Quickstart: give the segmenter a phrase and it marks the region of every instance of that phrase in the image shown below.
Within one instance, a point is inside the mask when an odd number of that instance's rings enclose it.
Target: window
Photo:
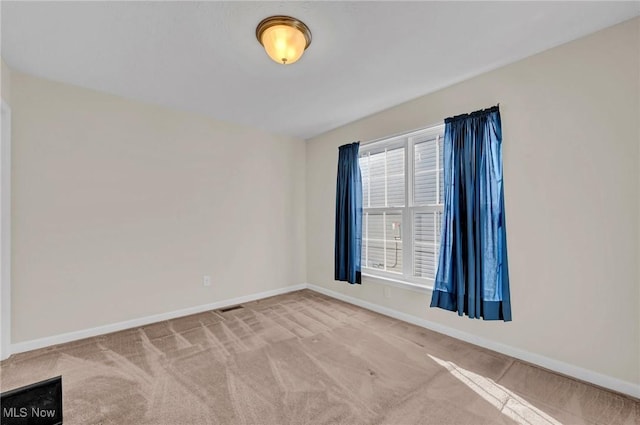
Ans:
[[[443,173],[443,151],[442,147],[444,124],[431,128],[361,145],[359,162],[361,168],[363,187],[363,227],[362,270],[364,274],[390,278],[430,287],[435,276],[438,261],[440,232],[444,196]]]

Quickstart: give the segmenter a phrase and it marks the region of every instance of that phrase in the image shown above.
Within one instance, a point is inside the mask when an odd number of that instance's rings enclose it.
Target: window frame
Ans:
[[[363,206],[363,242],[366,238],[366,213],[380,213],[401,212],[402,222],[401,234],[402,242],[402,273],[391,272],[368,267],[362,266],[362,275],[369,278],[379,279],[384,282],[420,291],[433,289],[434,279],[415,276],[414,259],[415,242],[414,237],[414,222],[415,214],[421,212],[443,212],[445,203],[428,205],[415,205],[414,201],[415,179],[415,145],[430,137],[437,136],[441,141],[444,137],[444,122],[424,128],[396,135],[361,144],[359,157],[375,154],[400,147],[404,148],[404,179],[405,199],[404,206],[372,207]],[[436,202],[444,198],[444,193],[440,198],[440,178],[444,178],[444,174],[437,172],[436,185]],[[436,170],[443,169],[443,164],[440,164],[439,149],[442,149],[441,142],[436,144]],[[439,240],[436,245],[436,252],[439,251]],[[363,258],[365,258],[365,247],[363,243]]]

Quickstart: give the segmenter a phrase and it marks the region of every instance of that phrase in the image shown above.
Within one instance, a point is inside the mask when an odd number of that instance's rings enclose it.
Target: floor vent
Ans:
[[[225,313],[231,311],[244,308],[242,305],[237,305],[235,306],[228,307],[226,308],[220,309],[218,310],[222,313]]]

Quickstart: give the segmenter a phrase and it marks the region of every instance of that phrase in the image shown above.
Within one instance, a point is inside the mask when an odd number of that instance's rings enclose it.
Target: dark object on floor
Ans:
[[[60,376],[11,390],[1,394],[0,398],[1,414],[1,418],[0,422],[4,425],[60,425],[63,423],[62,400],[62,381],[61,376]]]
[[[237,306],[233,306],[225,308],[218,310],[222,313],[225,313],[231,311],[244,308],[242,305],[235,305]]]

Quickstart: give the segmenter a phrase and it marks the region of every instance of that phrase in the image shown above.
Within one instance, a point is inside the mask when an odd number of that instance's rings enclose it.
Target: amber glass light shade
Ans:
[[[256,30],[256,36],[265,49],[269,57],[276,62],[287,65],[294,63],[299,60],[302,55],[311,42],[311,34],[307,26],[302,22],[290,17],[284,16],[274,16],[264,19],[258,26]]]

